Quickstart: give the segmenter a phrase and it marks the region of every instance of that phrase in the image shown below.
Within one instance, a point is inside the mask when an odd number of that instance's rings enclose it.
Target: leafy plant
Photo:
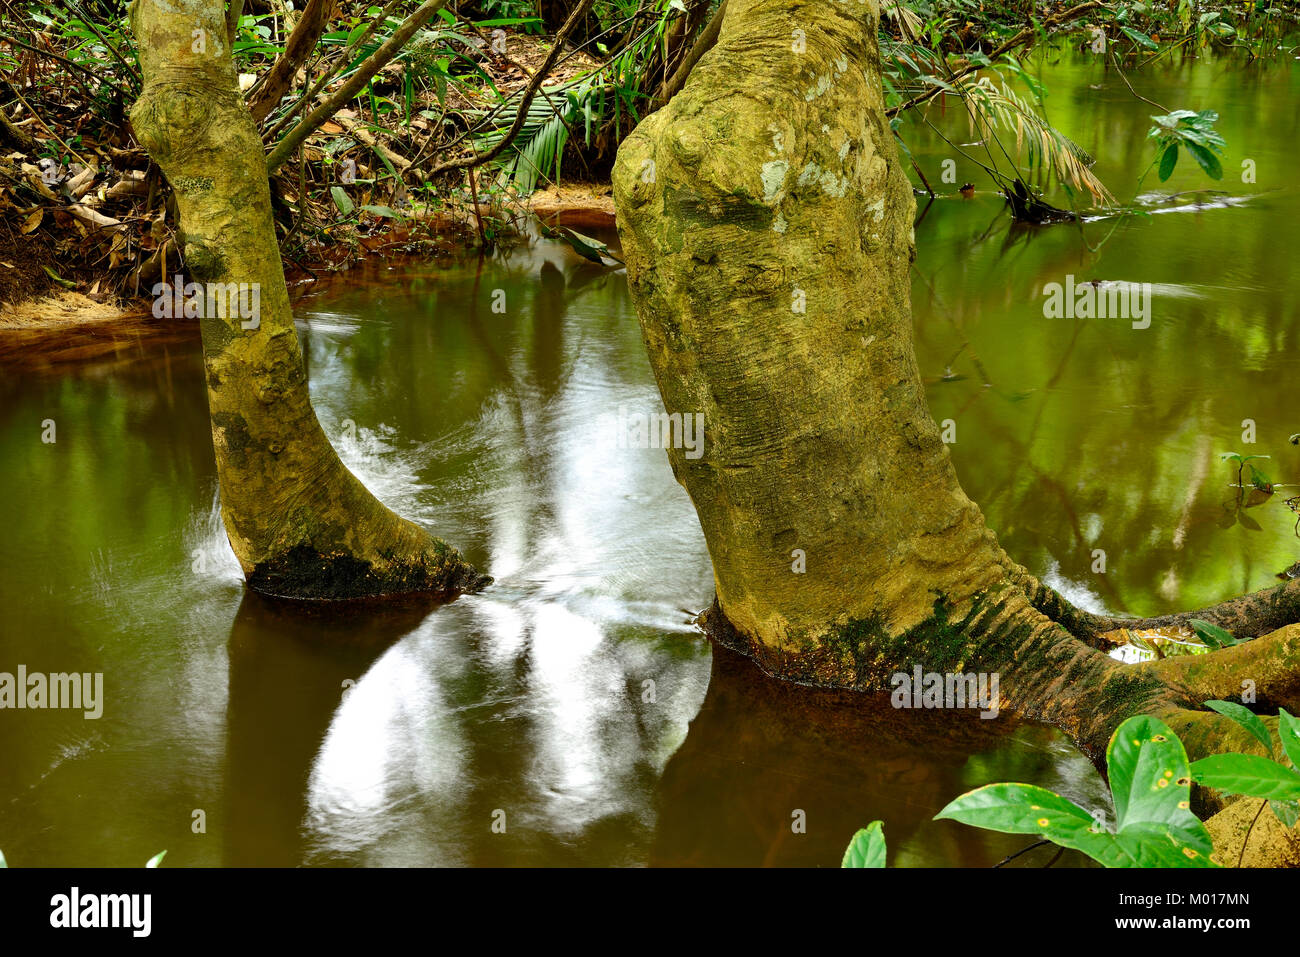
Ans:
[[[1249,468],[1251,472],[1251,485],[1262,490],[1264,486],[1271,486],[1266,475],[1252,464],[1254,460],[1271,458],[1267,455],[1242,455],[1236,452],[1220,453],[1220,460],[1231,462],[1237,466],[1237,484],[1238,488],[1244,488],[1243,479],[1243,470]]]
[[[992,784],[961,795],[936,815],[936,819],[950,819],[999,832],[1034,834],[1063,847],[1076,849],[1107,867],[1216,867],[1209,857],[1213,849],[1208,830],[1190,810],[1191,770],[1182,742],[1161,720],[1148,716],[1138,716],[1121,723],[1107,746],[1107,767],[1116,817],[1115,831],[1104,830],[1091,813],[1066,798],[1041,787],[1015,783]]]
[[[1279,709],[1278,739],[1282,752],[1291,763],[1290,768],[1272,759],[1278,752],[1267,727],[1259,717],[1242,705],[1233,702],[1213,700],[1205,702],[1206,706],[1242,725],[1263,746],[1269,757],[1234,753],[1213,755],[1194,762],[1191,767],[1193,778],[1198,784],[1232,794],[1266,800],[1280,822],[1290,828],[1300,819],[1300,756],[1300,721],[1283,709]]]
[[[1148,131],[1148,139],[1156,139],[1159,158],[1158,176],[1162,182],[1168,180],[1175,169],[1180,148],[1187,150],[1208,176],[1216,180],[1222,179],[1223,169],[1219,158],[1226,144],[1224,138],[1213,128],[1219,117],[1217,112],[1210,110],[1198,111],[1178,110],[1166,115],[1152,117],[1156,124]]]
[[[1230,632],[1221,627],[1200,619],[1191,619],[1188,623],[1194,632],[1208,648],[1215,649],[1232,646],[1241,643]]]
[[[503,181],[513,182],[521,194],[527,195],[537,187],[538,181],[558,179],[563,153],[573,127],[580,122],[590,139],[593,119],[598,121],[603,111],[603,87],[586,78],[552,87],[543,87],[531,103],[519,133],[499,160]],[[519,91],[506,100],[502,125],[478,138],[477,147],[484,152],[495,146],[506,133],[522,105],[523,91]]]
[[[883,822],[878,820],[872,822],[865,828],[857,830],[846,849],[841,864],[841,868],[884,868],[886,864],[886,843],[883,831]]]

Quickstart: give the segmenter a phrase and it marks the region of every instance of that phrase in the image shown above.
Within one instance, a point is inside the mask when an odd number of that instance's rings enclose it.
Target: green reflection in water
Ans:
[[[0,367],[0,670],[103,671],[108,702],[97,723],[68,712],[0,712],[0,844],[13,864],[139,864],[165,846],[168,864],[835,864],[855,827],[883,817],[895,863],[990,865],[1027,842],[928,819],[955,794],[993,779],[1035,781],[1092,808],[1105,801],[1097,774],[1051,730],[892,709],[862,698],[810,694],[759,678],[747,665],[702,646],[688,620],[712,595],[711,571],[693,512],[658,450],[616,449],[609,430],[619,410],[656,411],[659,402],[622,277],[590,268],[561,246],[543,242],[488,262],[361,271],[315,292],[300,308],[314,400],[344,459],[390,504],[443,533],[498,578],[492,591],[433,612],[417,607],[303,611],[244,595],[215,511],[209,429],[196,342],[133,343],[114,359],[49,369]],[[1298,480],[1300,451],[1291,446],[1294,309],[1288,297],[1297,206],[1287,161],[1297,123],[1293,67],[1201,60],[1133,78],[1142,93],[1167,105],[1220,109],[1230,172],[1253,157],[1259,182],[1222,184],[1245,203],[1158,213],[1126,224],[1095,257],[1070,227],[1009,231],[995,196],[938,200],[917,227],[916,339],[936,418],[956,421],[954,456],[962,480],[1019,561],[1111,609],[1155,613],[1261,586],[1298,556],[1289,515],[1277,499],[1225,528],[1228,472],[1215,453],[1241,448],[1241,420],[1253,418],[1274,480]],[[1120,196],[1145,164],[1148,109],[1090,61],[1068,57],[1046,69],[1052,119],[1098,156],[1101,176]],[[1075,277],[1153,283],[1152,327],[1042,318],[1042,287]],[[909,139],[933,183],[947,147],[921,131]],[[1179,168],[1170,191],[1205,186],[1189,168]],[[39,442],[44,419],[57,421],[58,443]],[[1107,573],[1091,572],[1095,548],[1107,550]],[[807,813],[807,834],[790,831],[793,810]],[[192,832],[194,810],[206,813],[207,834]],[[506,834],[491,833],[496,810],[506,813]]]

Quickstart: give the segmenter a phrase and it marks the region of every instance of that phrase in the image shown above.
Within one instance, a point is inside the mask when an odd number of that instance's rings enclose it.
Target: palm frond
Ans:
[[[587,99],[595,92],[596,86],[587,79],[541,88],[530,104],[524,122],[515,138],[495,164],[502,172],[502,181],[512,183],[523,194],[531,193],[537,186],[539,180],[557,178],[563,153],[569,138],[571,125],[584,117]],[[519,91],[503,101],[494,112],[500,121],[493,128],[475,137],[476,147],[481,151],[491,150],[512,127],[522,105],[523,92]],[[488,111],[466,111],[482,116],[486,116]]]
[[[896,23],[900,23],[906,27],[906,35],[913,37],[918,36],[924,28],[924,22],[921,17],[898,0],[892,0],[881,5],[881,13]]]

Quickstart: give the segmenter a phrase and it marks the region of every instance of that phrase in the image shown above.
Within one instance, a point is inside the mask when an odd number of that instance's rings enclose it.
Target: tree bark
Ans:
[[[212,430],[225,528],[250,586],[259,592],[289,597],[335,599],[429,591],[447,598],[487,583],[453,548],[385,508],[340,461],[320,426],[310,403],[300,345],[294,326],[273,223],[264,154],[253,119],[238,92],[221,0],[136,0],[132,12],[145,86],[130,115],[137,135],[166,176],[176,195],[188,279],[201,283],[236,284],[259,291],[260,311],[252,322],[221,300],[200,319]]]
[[[703,621],[713,638],[748,655],[773,675],[811,684],[883,691],[895,672],[998,672],[1003,706],[1062,727],[1096,761],[1117,724],[1134,713],[1157,714],[1181,734],[1193,755],[1208,748],[1253,750],[1247,736],[1225,719],[1199,708],[1205,698],[1238,694],[1235,659],[1268,668],[1277,699],[1295,703],[1299,641],[1270,635],[1237,652],[1127,666],[1101,652],[1096,627],[1079,627],[1081,615],[1008,557],[959,483],[925,397],[912,346],[909,271],[914,254],[914,200],[885,116],[879,60],[877,0],[728,0],[718,42],[698,62],[680,93],[627,137],[614,168],[615,199],[631,289],[662,398],[669,413],[704,413],[705,453],[696,459],[670,448],[669,463],[695,504],[714,565],[717,597]]]

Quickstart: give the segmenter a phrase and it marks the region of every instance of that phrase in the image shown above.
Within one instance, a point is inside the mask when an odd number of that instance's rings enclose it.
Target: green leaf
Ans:
[[[609,250],[607,244],[566,227],[561,227],[556,230],[557,235],[570,245],[578,254],[591,261],[606,266],[603,256],[618,261]]]
[[[331,196],[336,206],[344,216],[350,215],[354,209],[354,205],[351,199],[340,186],[332,186],[330,190]]]
[[[883,823],[878,820],[870,823],[867,827],[856,832],[847,847],[842,860],[841,868],[884,868],[886,864],[886,843],[883,831]]]
[[[1209,857],[1213,849],[1208,830],[1190,810],[1190,789],[1191,777],[1187,755],[1181,741],[1162,721],[1149,716],[1138,716],[1127,720],[1116,730],[1107,747],[1107,766],[1117,818],[1117,837],[1129,836],[1118,842],[1126,857],[1143,862],[1158,857],[1167,866],[1210,866]],[[1163,834],[1175,847],[1174,853],[1159,843],[1146,854],[1139,853],[1139,845],[1154,833]]]
[[[1295,826],[1300,817],[1300,802],[1286,802],[1270,800],[1269,805],[1275,816],[1285,827],[1290,828]]]
[[[1182,743],[1169,727],[1158,719],[1148,716],[1139,716],[1126,720],[1114,733],[1107,747],[1107,768],[1117,817],[1116,832],[1118,848],[1131,863],[1118,866],[1153,866],[1146,862],[1159,859],[1163,866],[1213,866],[1209,859],[1213,849],[1208,830],[1190,810],[1191,775],[1187,756]],[[1173,848],[1155,840],[1162,835]]]
[[[1126,26],[1121,25],[1120,28],[1125,35],[1140,45],[1152,49],[1158,49],[1157,44],[1147,35],[1139,31]]]
[[[402,215],[388,206],[378,205],[362,205],[359,209],[372,215],[386,218],[401,219]]]
[[[1202,168],[1212,179],[1221,180],[1223,176],[1222,166],[1217,156],[1209,149],[1198,143],[1187,140],[1184,145]]]
[[[1284,752],[1291,762],[1293,768],[1300,770],[1300,721],[1284,709],[1280,707],[1278,732]]]
[[[1238,641],[1227,630],[1200,619],[1190,619],[1189,624],[1195,633],[1208,647],[1215,649],[1237,645]]]
[[[1098,829],[1092,816],[1069,800],[1044,789],[1025,784],[994,784],[971,792],[958,798],[936,816],[1002,832],[1036,834],[1061,846],[1077,850],[1107,867],[1214,867],[1209,858],[1212,847],[1207,830],[1187,811],[1190,822],[1181,840],[1176,840],[1169,825],[1130,821],[1122,832],[1112,834]]]
[[[1006,833],[1038,834],[1057,843],[1071,842],[1064,846],[1072,846],[1079,832],[1094,829],[1096,822],[1088,812],[1073,802],[1044,788],[1020,783],[999,783],[985,786],[962,795],[949,803],[934,819],[949,819],[990,830]]]
[[[1269,759],[1253,755],[1227,753],[1209,756],[1191,764],[1191,771],[1196,783],[1232,794],[1286,801],[1300,799],[1300,774]]]
[[[1079,848],[1107,868],[1141,868],[1214,868],[1218,866],[1210,858],[1213,848],[1209,833],[1201,823],[1197,821],[1199,833],[1194,835],[1188,833],[1176,839],[1166,827],[1155,825],[1132,825],[1112,836],[1111,844],[1091,854],[1087,848]]]
[[[159,867],[159,866],[166,855],[168,851],[164,850],[153,857],[146,863],[145,867],[151,869]]]
[[[1168,180],[1172,174],[1176,166],[1178,155],[1178,146],[1174,143],[1170,143],[1165,149],[1161,157],[1158,172],[1159,178],[1162,182]]]
[[[48,265],[43,265],[43,270],[52,280],[64,288],[69,289],[75,289],[77,283],[63,278]]]
[[[1205,706],[1218,713],[1233,720],[1245,728],[1264,746],[1266,755],[1272,756],[1273,752],[1272,738],[1267,727],[1258,716],[1243,706],[1233,702],[1217,700],[1205,701]],[[1300,740],[1296,743],[1300,747]]]

